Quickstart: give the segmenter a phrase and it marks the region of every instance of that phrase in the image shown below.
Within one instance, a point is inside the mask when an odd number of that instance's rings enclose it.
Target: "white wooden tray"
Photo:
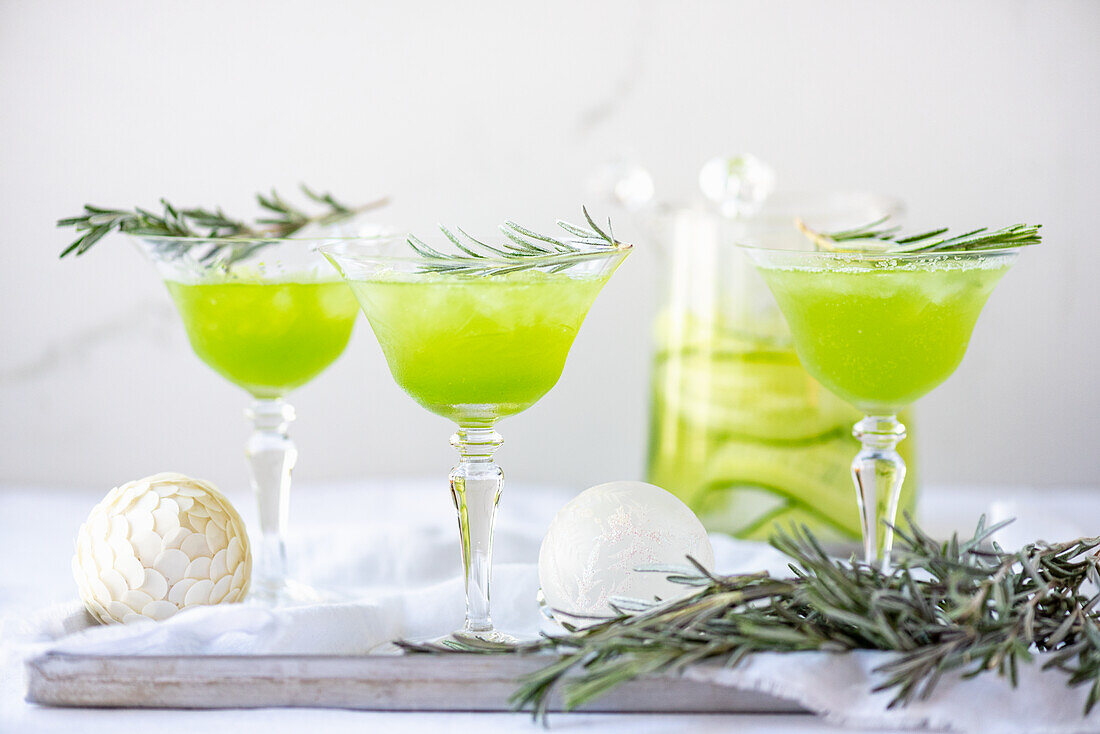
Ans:
[[[472,655],[260,656],[99,656],[50,653],[27,661],[28,702],[51,706],[214,709],[269,707],[311,707],[377,710],[460,711],[511,711],[508,699],[517,686],[517,679],[554,661],[550,656],[515,657]],[[657,676],[634,680],[580,710],[610,712],[705,712],[784,713],[805,712],[798,704],[758,692],[750,692],[672,677]],[[560,710],[560,702],[555,701],[550,710]]]

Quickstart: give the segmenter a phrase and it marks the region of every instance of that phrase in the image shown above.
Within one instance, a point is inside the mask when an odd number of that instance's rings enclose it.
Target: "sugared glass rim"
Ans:
[[[767,247],[745,243],[735,243],[738,248],[753,253],[788,256],[794,259],[807,259],[812,258],[863,262],[955,258],[976,258],[1000,255],[1015,255],[1028,246],[958,250],[916,251],[912,252],[844,250],[807,250],[788,248]]]

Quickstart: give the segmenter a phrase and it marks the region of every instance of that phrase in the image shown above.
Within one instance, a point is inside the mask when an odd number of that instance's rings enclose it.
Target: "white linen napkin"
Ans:
[[[436,562],[403,567],[413,582],[398,590],[386,570],[372,577],[386,582],[357,592],[358,600],[272,609],[246,604],[190,608],[164,621],[105,626],[97,625],[78,604],[47,610],[31,637],[40,651],[92,654],[167,655],[238,654],[364,654],[386,650],[394,639],[425,639],[444,635],[460,627],[464,612],[464,595],[461,577],[455,576],[439,582],[416,584],[416,579],[434,575],[434,569],[443,564]],[[495,626],[518,636],[537,638],[543,619],[536,602],[538,580],[535,564],[504,563],[494,565],[492,611]],[[735,540],[723,535],[713,535],[718,568],[764,570],[783,575],[787,564],[783,556],[767,545]],[[453,538],[422,536],[419,554],[425,556],[425,546],[438,546],[436,561],[454,560]],[[343,564],[350,564],[347,547],[337,554]]]
[[[24,636],[24,656],[51,651],[72,653],[186,655],[217,654],[358,654],[394,652],[389,642],[396,638],[427,638],[447,633],[461,624],[464,592],[457,570],[453,520],[446,516],[401,529],[378,526],[366,534],[333,533],[331,527],[315,529],[316,535],[297,538],[297,547],[314,549],[302,559],[301,575],[320,586],[331,587],[351,579],[367,580],[370,584],[353,591],[354,601],[272,610],[246,605],[190,609],[164,622],[99,627],[76,605],[54,607],[41,614]],[[686,671],[689,677],[747,690],[763,691],[794,701],[836,723],[854,727],[947,730],[963,732],[1072,734],[1100,730],[1100,710],[1082,718],[1087,688],[1068,689],[1064,673],[1023,665],[1019,689],[993,674],[962,682],[957,675],[945,675],[931,698],[903,708],[888,709],[891,692],[870,692],[881,680],[873,671],[889,654],[860,652],[842,655],[820,653],[762,654],[731,670],[701,664]],[[514,562],[515,558],[534,558],[548,517],[545,507],[532,513],[528,522],[511,522],[500,530],[493,584],[493,617],[499,628],[522,634],[536,635],[542,620],[536,605],[537,571],[533,563]],[[763,570],[783,576],[787,560],[768,546],[713,535],[717,570],[728,573]],[[514,504],[536,501],[531,496]]]

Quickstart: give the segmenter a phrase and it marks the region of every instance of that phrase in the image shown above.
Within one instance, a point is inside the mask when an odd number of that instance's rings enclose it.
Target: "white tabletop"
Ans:
[[[76,529],[99,497],[96,492],[8,487],[0,487],[0,556],[4,561],[0,592],[0,733],[61,731],[86,733],[142,730],[159,734],[201,730],[243,732],[297,732],[308,726],[323,732],[539,731],[527,714],[401,713],[305,709],[226,710],[220,711],[51,709],[24,704],[21,653],[13,644],[26,620],[47,605],[72,602],[77,596],[69,565]],[[395,480],[297,488],[292,516],[299,549],[304,553],[312,538],[334,537],[341,531],[384,533],[396,525],[415,521],[434,532],[454,532],[453,507],[441,481]],[[924,525],[936,533],[969,528],[980,513],[1026,515],[1028,540],[1042,534],[1060,538],[1097,532],[1100,527],[1100,494],[1080,490],[971,488],[940,488],[925,492],[921,512]],[[806,715],[684,715],[558,714],[551,716],[552,728],[563,731],[652,732],[678,731],[799,732],[840,731],[823,721]],[[508,487],[498,525],[497,562],[533,562],[538,539],[556,508],[575,492],[546,488]],[[248,521],[251,499],[230,493]],[[371,513],[347,512],[356,505],[371,507]],[[358,570],[345,568],[349,583]],[[1074,513],[1058,512],[1072,502]],[[358,518],[349,526],[348,516]]]

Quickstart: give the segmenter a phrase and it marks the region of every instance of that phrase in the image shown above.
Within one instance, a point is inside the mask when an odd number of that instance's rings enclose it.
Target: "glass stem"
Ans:
[[[288,517],[291,474],[299,453],[287,433],[289,423],[295,419],[295,412],[292,406],[281,399],[258,399],[244,412],[254,427],[246,445],[251,484],[257,500],[261,538],[259,547],[255,553],[256,564],[253,573],[252,594],[263,598],[276,598],[285,587],[287,575],[287,558],[284,540]]]
[[[906,471],[905,463],[896,450],[897,443],[906,437],[905,428],[894,415],[886,416],[867,416],[855,425],[853,434],[862,444],[862,449],[852,462],[851,469],[856,489],[863,539],[865,561],[869,564],[878,562],[884,571],[888,570],[893,540],[893,528],[901,489]]]
[[[488,636],[494,631],[490,613],[490,589],[493,528],[496,510],[503,487],[503,472],[493,461],[493,454],[502,444],[502,438],[491,426],[461,427],[449,440],[460,454],[460,462],[450,472],[450,487],[458,518],[466,594],[466,617],[463,631],[474,636]]]

